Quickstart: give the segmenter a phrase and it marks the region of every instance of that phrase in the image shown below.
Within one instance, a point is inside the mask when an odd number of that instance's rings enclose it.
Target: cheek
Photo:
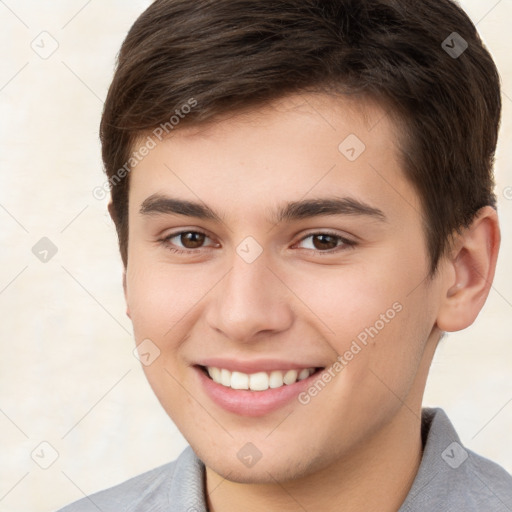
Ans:
[[[424,260],[409,258],[406,252],[396,253],[373,263],[358,267],[327,267],[314,273],[306,272],[300,275],[287,275],[287,283],[301,301],[297,315],[313,323],[315,328],[320,329],[333,351],[344,359],[343,386],[347,390],[357,387],[370,387],[372,393],[390,393],[373,373],[381,377],[382,381],[401,393],[411,386],[423,353],[424,346],[433,326],[434,316],[428,309],[432,299],[422,283],[425,277]]]
[[[385,270],[385,264],[372,269],[367,265],[359,267],[339,267],[331,266],[295,274],[289,273],[284,280],[299,300],[289,299],[296,304],[295,309],[298,316],[311,319],[322,329],[328,339],[351,340],[376,323],[381,327],[383,314],[386,325],[395,318],[397,311],[405,299],[406,280]]]
[[[203,272],[199,273],[191,269],[174,268],[162,266],[157,263],[138,266],[134,260],[127,273],[127,300],[137,340],[141,337],[169,338],[169,330],[177,328],[180,322],[197,304],[209,288],[208,280]]]
[[[361,396],[366,396],[367,400],[381,406],[387,403],[389,407],[397,407],[419,388],[423,389],[424,385],[420,385],[423,377],[424,355],[435,322],[429,290],[422,286],[412,293],[392,294],[388,299],[398,299],[372,319],[368,319],[368,323],[355,339],[362,351],[354,359],[354,363],[349,372],[352,376],[352,384],[361,390]]]
[[[183,428],[179,411],[191,409],[190,397],[182,390],[187,368],[179,362],[179,347],[187,335],[187,313],[197,301],[189,283],[183,273],[172,272],[156,264],[144,265],[134,257],[130,262],[127,274],[127,300],[130,310],[136,344],[149,344],[146,351],[151,353],[151,363],[146,365],[141,359],[143,370],[150,385],[161,404],[173,421]]]

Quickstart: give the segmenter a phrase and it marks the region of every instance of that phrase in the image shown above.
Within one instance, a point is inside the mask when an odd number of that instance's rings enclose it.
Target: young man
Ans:
[[[190,512],[273,511],[512,511],[512,477],[497,465],[464,448],[443,410],[421,408],[429,366],[442,334],[471,326],[486,300],[494,275],[500,240],[492,172],[501,108],[498,73],[468,16],[450,0],[157,0],[135,22],[122,47],[101,123],[103,156],[112,194],[109,210],[116,225],[124,268],[124,292],[144,370],[160,402],[190,444],[177,460],[64,508],[65,512],[178,511]]]

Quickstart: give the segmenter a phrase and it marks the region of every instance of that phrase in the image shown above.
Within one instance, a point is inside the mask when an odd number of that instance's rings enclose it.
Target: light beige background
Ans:
[[[146,0],[55,0],[47,3],[34,0],[0,0],[0,242],[0,332],[1,340],[0,375],[0,512],[51,511],[85,494],[107,487],[175,458],[187,444],[157,403],[132,352],[134,345],[130,323],[125,314],[121,283],[122,268],[116,245],[115,230],[106,213],[107,199],[95,200],[91,190],[104,183],[97,132],[103,100],[111,78],[115,55],[130,25],[150,2]],[[512,470],[512,342],[510,332],[512,309],[512,199],[511,143],[512,139],[512,61],[510,56],[512,1],[463,0],[462,4],[477,25],[502,74],[504,95],[504,115],[496,168],[503,241],[496,281],[485,308],[475,324],[463,332],[449,335],[440,346],[433,365],[424,404],[441,406],[448,412],[466,446]],[[41,263],[30,250],[43,237],[49,237],[59,250],[48,263]],[[58,49],[47,60],[40,57],[30,45],[47,52],[53,44],[46,31],[58,42]],[[42,469],[33,459],[44,465],[51,462],[52,451],[40,442],[50,443],[59,456],[48,469]]]

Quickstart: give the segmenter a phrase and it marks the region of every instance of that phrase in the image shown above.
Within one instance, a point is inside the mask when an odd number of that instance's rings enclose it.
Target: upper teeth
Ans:
[[[222,369],[215,367],[207,367],[208,375],[217,383],[233,389],[241,389],[259,391],[267,390],[269,388],[278,388],[285,384],[289,385],[294,383],[298,380],[302,380],[308,377],[315,372],[315,368],[307,368],[300,370],[295,370],[264,372],[259,372],[252,374],[247,374],[236,371],[232,372],[226,369]]]

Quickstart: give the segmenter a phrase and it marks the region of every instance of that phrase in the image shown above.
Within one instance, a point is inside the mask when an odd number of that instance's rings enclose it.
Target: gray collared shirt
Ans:
[[[422,433],[424,441],[424,452],[418,472],[407,497],[398,512],[512,512],[512,476],[496,464],[464,448],[452,424],[442,409],[424,408],[422,414]],[[205,497],[205,466],[189,445],[175,461],[135,477],[123,483],[80,500],[60,510],[62,512],[208,512]]]

